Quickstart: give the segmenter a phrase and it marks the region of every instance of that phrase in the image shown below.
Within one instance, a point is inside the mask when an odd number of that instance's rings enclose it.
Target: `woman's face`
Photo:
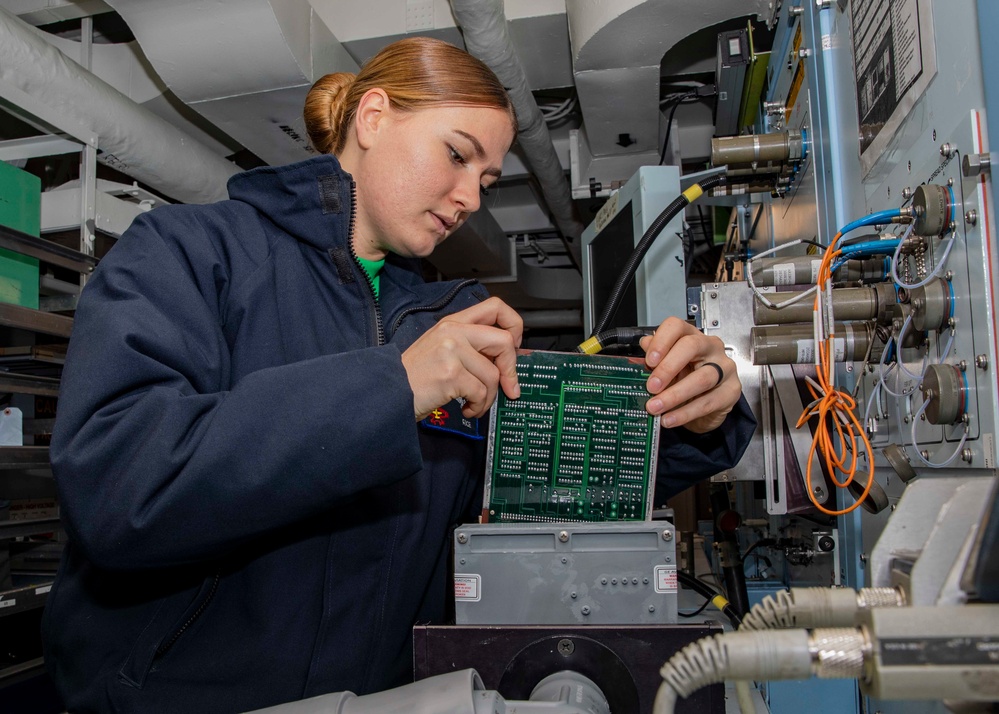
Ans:
[[[353,174],[357,187],[357,210],[355,218],[354,247],[359,256],[377,260],[389,252],[409,257],[425,257],[480,207],[481,191],[498,181],[503,159],[513,140],[513,128],[508,113],[496,108],[453,105],[433,106],[411,112],[400,112],[385,103],[378,111],[365,113],[363,100],[358,112],[358,146],[361,150],[343,165]]]

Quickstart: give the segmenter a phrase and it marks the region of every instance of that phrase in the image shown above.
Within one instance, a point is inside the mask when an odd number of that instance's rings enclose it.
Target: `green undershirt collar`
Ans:
[[[385,259],[374,261],[357,256],[356,258],[358,262],[367,275],[371,282],[376,300],[379,298],[380,282],[380,272],[385,263]]]

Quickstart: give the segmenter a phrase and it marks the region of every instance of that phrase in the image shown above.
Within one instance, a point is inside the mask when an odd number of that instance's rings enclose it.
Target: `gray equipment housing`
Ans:
[[[675,624],[677,620],[677,575],[674,526],[666,520],[612,523],[510,524],[469,524],[455,531],[455,611],[457,624],[514,625],[556,624],[577,625]]]

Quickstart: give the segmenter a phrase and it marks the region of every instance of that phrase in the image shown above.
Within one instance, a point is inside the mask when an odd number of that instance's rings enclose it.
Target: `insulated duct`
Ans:
[[[593,0],[565,0],[576,88],[584,118],[590,153],[595,157],[614,154],[628,154],[660,150],[660,113],[659,108],[660,68],[664,54],[681,40],[698,31],[733,18],[759,14],[767,10],[771,0],[715,0],[708,2],[675,3],[662,0],[617,0],[613,2],[597,2]]]
[[[99,137],[99,160],[173,198],[186,203],[204,203],[226,198],[226,180],[240,169],[154,114],[146,110],[66,56],[47,41],[42,33],[0,8],[0,78],[94,131]]]
[[[307,92],[313,83],[327,72],[357,72],[358,65],[306,0],[215,0],[206,3],[183,0],[108,0],[127,23],[156,72],[178,98],[268,164],[277,165],[303,160],[313,154],[307,142],[302,113]]]
[[[561,233],[567,238],[573,239],[572,250],[579,251],[579,239],[585,227],[573,216],[573,206],[568,183],[562,166],[556,154],[547,126],[530,89],[524,69],[517,56],[510,38],[502,0],[450,0],[455,17],[462,30],[466,49],[492,69],[506,88],[513,102],[519,122],[517,139],[525,154],[529,168],[541,185],[543,196]]]

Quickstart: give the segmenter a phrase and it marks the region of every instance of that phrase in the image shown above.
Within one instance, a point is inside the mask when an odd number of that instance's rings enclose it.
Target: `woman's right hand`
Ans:
[[[465,399],[462,412],[465,417],[480,417],[488,411],[496,397],[499,386],[509,398],[518,398],[520,393],[516,370],[516,351],[522,340],[523,321],[515,311],[498,298],[490,298],[484,302],[443,318],[402,353],[402,360],[414,397],[415,416],[417,421],[426,417],[435,409],[456,398]]]

